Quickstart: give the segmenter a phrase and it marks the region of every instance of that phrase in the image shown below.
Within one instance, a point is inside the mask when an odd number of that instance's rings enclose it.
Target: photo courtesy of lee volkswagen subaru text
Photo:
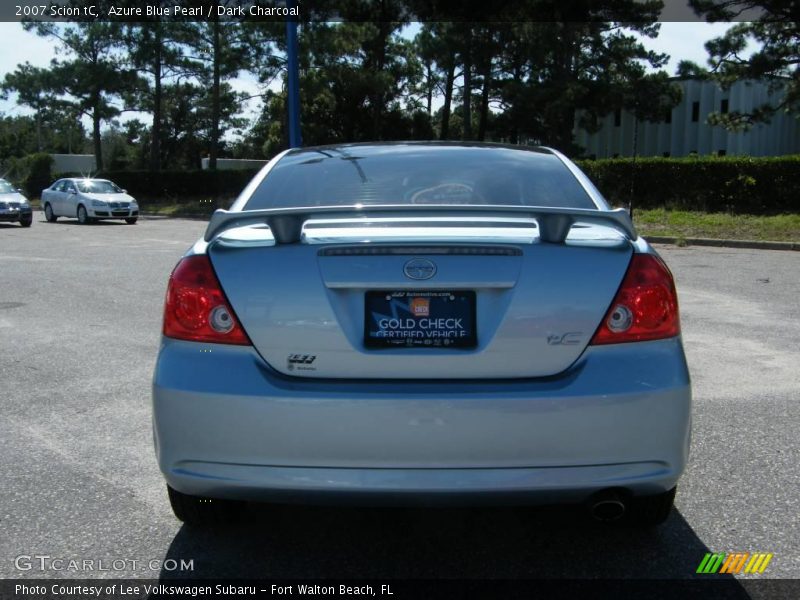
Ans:
[[[176,517],[194,525],[222,521],[240,514],[243,501],[394,503],[410,502],[546,504],[584,504],[597,519],[652,526],[667,519],[689,450],[691,389],[680,333],[677,295],[672,275],[658,254],[637,234],[625,209],[613,210],[576,165],[554,150],[482,144],[426,143],[375,143],[293,149],[276,156],[249,184],[229,211],[214,212],[204,235],[177,264],[168,282],[162,339],[152,384],[156,453]]]

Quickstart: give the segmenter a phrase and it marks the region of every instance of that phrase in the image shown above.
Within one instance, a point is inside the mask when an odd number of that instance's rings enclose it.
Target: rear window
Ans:
[[[364,204],[483,204],[583,208],[592,209],[597,207],[575,177],[557,156],[545,152],[497,147],[424,146],[346,146],[304,150],[286,155],[272,169],[245,205],[245,209],[253,209]]]

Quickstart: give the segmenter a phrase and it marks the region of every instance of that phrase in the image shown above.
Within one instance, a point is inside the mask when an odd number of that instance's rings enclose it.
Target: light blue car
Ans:
[[[249,184],[229,211],[217,210],[204,235],[179,262],[169,280],[161,343],[153,381],[154,443],[176,517],[190,524],[216,523],[240,514],[243,501],[279,502],[584,504],[595,518],[653,526],[667,519],[689,451],[691,411],[690,380],[681,341],[677,298],[672,275],[655,251],[636,233],[626,210],[612,210],[576,165],[552,149],[479,144],[377,143],[292,149],[274,158]]]

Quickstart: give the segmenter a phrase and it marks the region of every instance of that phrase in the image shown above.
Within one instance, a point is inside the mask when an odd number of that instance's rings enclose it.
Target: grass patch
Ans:
[[[675,237],[680,239],[695,238],[800,242],[800,214],[787,214],[771,216],[762,216],[742,214],[712,213],[658,209],[648,210],[634,210],[634,221],[639,233],[644,236],[662,236]]]

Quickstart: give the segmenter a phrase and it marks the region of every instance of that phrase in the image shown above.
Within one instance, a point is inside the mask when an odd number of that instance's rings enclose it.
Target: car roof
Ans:
[[[110,184],[110,180],[98,178],[72,177],[74,178],[66,178],[62,180],[67,181],[71,181],[75,182],[82,181],[92,181],[109,182]]]

